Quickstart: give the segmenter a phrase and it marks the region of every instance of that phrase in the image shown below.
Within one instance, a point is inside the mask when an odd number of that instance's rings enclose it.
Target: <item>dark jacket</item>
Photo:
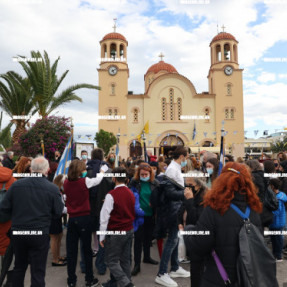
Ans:
[[[236,268],[236,263],[239,252],[239,232],[243,224],[242,218],[230,207],[222,216],[215,210],[208,206],[203,211],[196,226],[191,229],[201,231],[209,231],[209,235],[188,235],[184,236],[185,242],[190,251],[191,259],[193,259],[193,254],[198,258],[205,257],[205,268],[201,283],[201,287],[216,287],[225,286],[225,285],[220,275],[214,260],[210,253],[214,248],[223,265],[232,283],[237,281]],[[238,193],[235,193],[234,199],[231,201],[244,212],[247,205],[245,198],[245,196]],[[252,210],[250,211],[250,221],[261,230],[261,223],[259,214]],[[190,230],[191,228],[187,226],[185,230]]]
[[[32,177],[18,180],[19,181],[14,182],[6,194],[0,206],[0,211],[12,214],[12,230],[18,230],[42,231],[43,234],[49,234],[49,229],[52,217],[61,217],[64,205],[61,198],[58,188],[55,184],[49,182],[46,177]]]
[[[3,167],[6,167],[12,170],[15,166],[15,163],[8,157],[6,157],[3,161],[2,163]]]
[[[201,189],[196,195],[193,196],[195,197],[187,200],[185,198],[179,210],[178,215],[178,224],[182,224],[183,226],[183,215],[185,211],[187,212],[186,223],[186,225],[195,225],[197,222],[202,212],[204,207],[201,203],[203,202],[203,197],[204,189]]]
[[[90,193],[90,198],[91,216],[101,217],[100,216],[100,212],[103,205],[106,194],[113,189],[114,189],[114,184],[111,177],[104,177],[100,184],[89,189]],[[100,167],[105,164],[109,165],[106,162],[98,160],[90,160],[87,164],[87,177],[91,178],[96,177],[98,172],[100,172]],[[110,173],[113,171],[109,168],[106,173]]]
[[[268,187],[269,178],[265,177],[264,176],[264,172],[260,170],[256,171],[252,171],[252,176],[253,182],[257,188],[258,190],[258,194],[259,198],[262,203],[264,202],[265,193]],[[271,211],[269,210],[264,206],[263,205],[263,210],[260,216],[262,224],[262,226],[268,227],[271,223],[273,220],[273,215]]]
[[[162,181],[161,180],[158,199],[159,203],[157,221],[157,226],[162,229],[157,230],[161,233],[165,233],[168,229],[178,225],[177,220],[178,212],[181,206],[184,199],[184,187],[177,183],[177,182],[166,176],[165,175]]]

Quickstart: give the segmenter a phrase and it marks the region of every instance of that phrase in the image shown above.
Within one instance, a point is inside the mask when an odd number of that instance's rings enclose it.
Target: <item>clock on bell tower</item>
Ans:
[[[244,144],[244,122],[243,99],[243,86],[242,75],[243,69],[239,68],[238,57],[238,42],[234,36],[224,31],[224,25],[223,27],[223,31],[217,34],[212,40],[210,44],[211,58],[211,64],[208,76],[209,86],[209,93],[215,95],[215,123],[218,145],[221,132],[222,122],[224,119],[224,129],[228,132],[225,138],[226,144],[230,146],[236,144],[241,145],[241,150]]]
[[[99,85],[101,89],[99,92],[98,113],[101,116],[127,116],[127,102],[128,86],[129,70],[127,62],[127,49],[128,43],[125,37],[121,34],[116,32],[116,19],[115,19],[114,32],[105,35],[100,42],[101,50],[101,55],[100,68],[98,69],[99,79]],[[113,132],[115,136],[120,129],[120,134],[125,134],[127,130],[126,120],[112,119],[103,120],[99,119],[99,130],[102,129],[106,131]]]

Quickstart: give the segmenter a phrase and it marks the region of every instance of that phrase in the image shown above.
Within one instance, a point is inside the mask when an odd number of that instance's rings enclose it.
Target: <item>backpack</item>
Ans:
[[[277,198],[275,193],[269,188],[271,187],[267,187],[265,190],[264,201],[263,203],[266,208],[270,211],[275,211],[277,210],[279,206],[279,202]]]
[[[239,244],[240,252],[237,261],[237,268],[238,286],[243,287],[279,287],[276,277],[276,263],[274,258],[271,252],[265,244],[264,239],[257,227],[252,224],[249,219],[250,209],[248,205],[244,214],[236,205],[232,204],[230,205],[234,210],[244,221],[244,223],[240,230],[239,235]]]
[[[11,220],[11,216],[9,214],[1,213],[0,214],[0,223],[4,223],[10,220]],[[0,203],[2,202],[4,198],[7,191],[5,187],[6,183],[5,182],[0,190]]]

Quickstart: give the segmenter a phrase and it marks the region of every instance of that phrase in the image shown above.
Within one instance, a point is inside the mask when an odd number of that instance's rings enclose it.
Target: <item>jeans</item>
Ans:
[[[85,265],[85,272],[86,270],[85,277],[86,281],[91,282],[93,281],[92,257],[91,240],[91,225],[90,216],[84,216],[69,218],[67,232],[66,242],[67,254],[68,284],[75,284],[77,280],[76,271],[78,248],[79,239],[81,239],[83,246],[84,257]]]
[[[273,252],[274,257],[277,259],[282,259],[283,243],[283,235],[271,235],[271,240]],[[282,228],[280,229],[270,228],[270,231],[281,231],[284,229]]]
[[[133,235],[133,229],[126,232],[126,235],[119,235],[121,236],[113,235],[107,235],[105,239],[105,262],[108,267],[110,271],[112,276],[116,279],[119,287],[123,287],[131,283],[131,251]]]
[[[168,265],[170,259],[171,261],[171,271],[177,271],[179,267],[178,256],[178,241],[179,243],[178,234],[178,227],[179,226],[175,225],[174,226],[170,228],[168,233],[168,237],[164,246],[164,247],[160,263],[158,275],[164,275],[168,270]]]
[[[35,235],[31,236],[27,235],[12,235],[12,241],[14,250],[15,258],[15,265],[13,273],[13,286],[24,287],[24,280],[26,271],[29,263],[30,263],[31,277],[31,287],[45,287],[45,276],[47,259],[50,239],[48,234],[46,235]]]
[[[100,274],[104,274],[106,271],[106,267],[107,269],[105,262],[105,248],[104,248],[100,245],[99,244],[99,248],[95,262],[95,265],[97,269]]]

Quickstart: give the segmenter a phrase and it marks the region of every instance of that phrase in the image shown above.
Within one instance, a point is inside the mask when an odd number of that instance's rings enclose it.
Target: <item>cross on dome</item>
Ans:
[[[161,52],[159,56],[161,59],[161,61],[163,61],[163,57],[165,57],[162,52]]]
[[[114,30],[114,34],[116,32],[116,28],[117,28],[116,24],[117,18],[112,19],[114,20],[114,26],[112,27]]]

